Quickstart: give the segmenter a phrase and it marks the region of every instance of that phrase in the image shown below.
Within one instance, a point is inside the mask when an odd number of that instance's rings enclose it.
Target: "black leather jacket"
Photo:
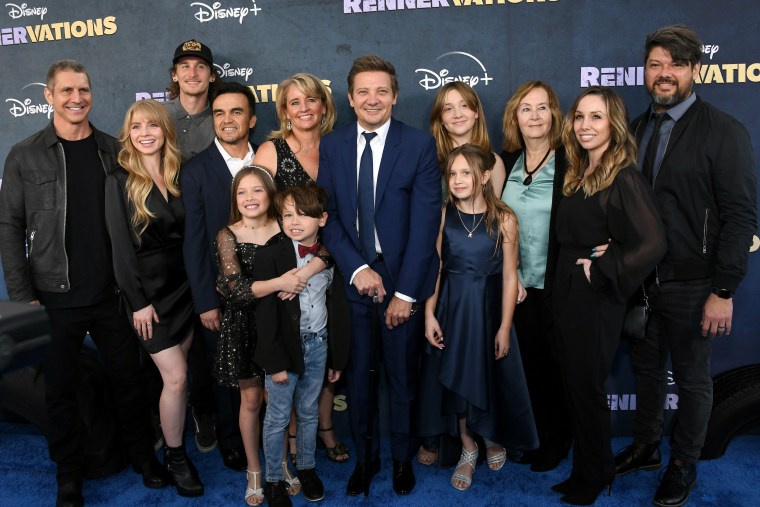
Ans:
[[[65,248],[66,199],[66,163],[63,147],[58,140],[52,121],[47,127],[14,146],[6,159],[0,195],[0,252],[9,296],[13,300],[27,302],[39,299],[35,291],[69,292],[68,261]],[[107,175],[115,170],[119,144],[115,138],[99,131],[91,125],[104,169]]]

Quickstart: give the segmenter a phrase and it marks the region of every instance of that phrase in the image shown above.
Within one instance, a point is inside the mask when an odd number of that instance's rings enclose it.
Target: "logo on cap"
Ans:
[[[182,51],[201,51],[202,47],[201,43],[194,40],[192,40],[185,42],[182,46]]]

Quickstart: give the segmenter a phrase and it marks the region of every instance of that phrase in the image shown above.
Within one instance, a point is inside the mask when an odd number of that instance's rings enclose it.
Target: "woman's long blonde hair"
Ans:
[[[119,135],[121,149],[118,156],[118,164],[128,172],[126,187],[128,201],[134,205],[134,211],[130,220],[131,227],[138,241],[156,214],[147,207],[147,199],[153,185],[153,180],[144,165],[140,153],[131,142],[130,135],[131,125],[136,117],[141,117],[158,125],[164,134],[164,144],[161,150],[161,171],[168,192],[175,197],[180,197],[180,190],[178,181],[181,162],[181,156],[177,146],[176,130],[164,106],[158,102],[150,99],[134,102],[127,111]]]
[[[582,187],[587,197],[610,186],[619,172],[624,168],[636,164],[637,153],[635,140],[628,127],[628,119],[625,105],[621,97],[610,88],[595,86],[588,88],[576,98],[565,119],[563,130],[563,142],[565,147],[568,166],[563,185],[563,194],[567,196],[571,195]],[[607,108],[607,114],[610,124],[610,141],[598,165],[591,174],[584,178],[583,175],[589,164],[588,152],[580,146],[575,133],[574,124],[577,108],[581,100],[590,95],[597,95],[603,99]]]

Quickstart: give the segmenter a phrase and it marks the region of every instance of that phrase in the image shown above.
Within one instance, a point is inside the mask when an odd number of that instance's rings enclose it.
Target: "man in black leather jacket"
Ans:
[[[51,323],[52,339],[44,365],[47,416],[52,422],[47,436],[50,456],[57,465],[57,506],[83,506],[82,485],[85,467],[83,444],[86,429],[77,400],[80,353],[83,341],[88,331],[96,344],[111,378],[111,396],[118,414],[122,437],[135,470],[142,473],[145,487],[161,487],[167,484],[166,476],[152,449],[147,412],[143,404],[137,340],[126,316],[120,310],[113,273],[110,242],[105,228],[104,209],[104,183],[106,175],[115,169],[119,147],[116,139],[96,130],[87,120],[92,98],[88,73],[79,62],[64,60],[52,65],[47,75],[45,98],[53,106],[54,118],[46,128],[14,146],[7,157],[0,194],[0,253],[9,294],[12,300],[45,306]]]
[[[651,108],[631,124],[639,145],[639,166],[653,185],[656,202],[665,226],[668,248],[648,287],[652,312],[645,339],[630,344],[630,352],[636,375],[637,407],[634,429],[634,442],[616,457],[616,473],[620,475],[639,469],[656,469],[661,465],[660,442],[662,435],[664,401],[667,389],[666,362],[670,356],[674,378],[679,387],[678,416],[670,441],[670,462],[653,499],[655,505],[666,507],[684,505],[696,480],[696,464],[703,446],[712,405],[712,381],[710,367],[713,337],[730,334],[733,314],[733,295],[747,272],[749,248],[757,229],[755,166],[750,139],[746,128],[734,118],[703,101],[693,92],[693,85],[700,71],[701,44],[695,32],[684,24],[661,28],[648,36],[645,47],[645,82],[653,101]]]

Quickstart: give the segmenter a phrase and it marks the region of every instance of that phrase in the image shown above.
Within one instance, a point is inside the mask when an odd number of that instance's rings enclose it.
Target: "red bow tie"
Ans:
[[[311,247],[307,247],[299,243],[298,246],[298,252],[300,257],[303,258],[310,254],[315,255],[318,253],[320,246],[320,242],[315,242]]]

